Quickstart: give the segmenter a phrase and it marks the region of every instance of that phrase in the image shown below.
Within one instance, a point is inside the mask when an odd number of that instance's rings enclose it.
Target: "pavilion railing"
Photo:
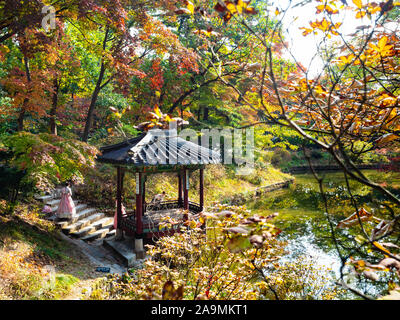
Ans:
[[[200,205],[201,204],[198,204],[194,202],[189,201],[189,211],[196,213],[199,213],[203,211]]]
[[[183,205],[177,200],[171,200],[169,201],[164,201],[157,203],[150,203],[145,205],[144,208],[144,212],[159,211],[171,209],[177,209],[183,207]]]
[[[164,201],[155,204],[151,203],[144,206],[144,210],[145,214],[151,214],[151,212],[154,212],[167,210],[183,208],[183,202],[176,200],[169,201]],[[134,232],[136,228],[136,218],[135,220],[136,210],[131,210],[133,211],[129,211],[127,215],[123,217],[122,222],[122,229],[127,230]],[[189,211],[195,214],[199,214],[202,210],[200,205],[194,202],[189,201],[188,206],[189,204]]]

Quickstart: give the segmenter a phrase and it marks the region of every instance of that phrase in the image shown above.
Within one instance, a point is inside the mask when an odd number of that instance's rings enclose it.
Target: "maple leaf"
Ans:
[[[227,22],[231,19],[233,15],[238,14],[249,14],[253,15],[258,13],[258,11],[254,8],[249,6],[250,1],[236,0],[234,2],[230,1],[224,1],[223,5],[219,2],[214,6],[214,10],[221,14],[221,15],[226,23]]]
[[[360,0],[352,0],[352,2],[356,5],[358,9],[361,9],[362,7],[362,1]]]
[[[361,221],[363,221],[370,220],[372,217],[372,213],[369,212],[363,208],[360,208],[357,216],[357,212],[355,212],[347,218],[340,221],[338,225],[337,224],[337,228],[343,228],[351,226],[357,223],[358,223],[358,215]]]

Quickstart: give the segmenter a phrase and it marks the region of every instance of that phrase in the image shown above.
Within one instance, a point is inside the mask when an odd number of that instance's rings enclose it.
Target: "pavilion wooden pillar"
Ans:
[[[200,170],[200,185],[199,202],[201,211],[203,211],[204,207],[204,170],[202,167]]]
[[[184,210],[189,210],[189,200],[188,196],[189,190],[189,171],[185,169],[183,171],[183,190],[183,198]],[[188,218],[188,217],[185,213],[185,220],[189,219]]]
[[[182,171],[179,171],[178,174],[178,202],[179,206],[182,206],[183,202],[183,198],[182,196],[183,192],[182,183]]]
[[[116,236],[116,240],[122,240],[123,238],[123,232],[121,224],[122,222],[122,199],[123,179],[123,174],[122,169],[119,165],[117,168],[117,225]]]
[[[136,175],[136,221],[135,244],[135,251],[137,258],[142,259],[144,258],[143,235],[143,174],[139,171]]]
[[[146,192],[146,178],[147,178],[145,174],[143,174],[142,178],[143,180],[142,185],[143,185],[142,189],[143,187],[142,198],[142,206],[143,210],[142,214],[144,215],[146,208],[146,196],[145,198]]]

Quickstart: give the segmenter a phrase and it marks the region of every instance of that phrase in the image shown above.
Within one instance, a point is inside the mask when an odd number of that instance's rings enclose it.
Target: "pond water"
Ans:
[[[250,201],[245,205],[255,213],[263,215],[279,212],[279,214],[272,222],[283,231],[279,237],[287,242],[286,250],[287,254],[283,260],[293,260],[297,257],[309,256],[319,266],[326,269],[330,268],[333,270],[328,274],[332,281],[339,279],[341,262],[332,239],[329,224],[320,193],[318,183],[312,174],[300,174],[295,176],[295,182],[289,188],[268,193],[259,198]],[[342,172],[319,173],[324,179],[324,187],[328,200],[329,215],[334,224],[348,216],[355,211],[351,205],[347,190],[345,178]],[[368,188],[354,181],[350,181],[350,186],[359,203],[373,210],[379,211],[379,207],[374,207],[374,200],[382,196],[374,192]],[[393,193],[399,193],[400,187],[400,173],[388,173],[371,170],[367,170],[363,173],[376,182],[387,184]],[[355,285],[370,295],[375,295],[379,293],[374,286],[360,282]],[[357,298],[350,293],[342,297],[352,299]]]

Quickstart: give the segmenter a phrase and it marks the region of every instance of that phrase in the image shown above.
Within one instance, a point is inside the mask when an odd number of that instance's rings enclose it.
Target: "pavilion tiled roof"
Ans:
[[[100,148],[102,155],[97,158],[99,162],[133,166],[147,166],[170,165],[195,165],[216,164],[221,162],[221,157],[220,153],[181,138],[174,130],[151,130],[139,136],[114,145],[107,146]]]

